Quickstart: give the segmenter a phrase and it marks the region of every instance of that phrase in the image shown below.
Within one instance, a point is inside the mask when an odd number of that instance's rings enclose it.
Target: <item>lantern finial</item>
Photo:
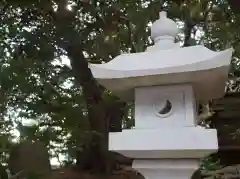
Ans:
[[[174,40],[176,35],[177,35],[178,31],[177,24],[172,20],[167,17],[167,13],[165,11],[161,11],[159,14],[160,18],[154,22],[151,28],[151,37],[154,41],[155,45],[160,46],[169,46],[170,44],[174,44]]]

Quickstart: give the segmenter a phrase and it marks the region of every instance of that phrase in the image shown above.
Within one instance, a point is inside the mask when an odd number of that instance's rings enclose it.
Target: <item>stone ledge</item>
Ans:
[[[165,128],[157,130],[139,130],[135,129],[131,130],[123,130],[123,132],[114,133],[110,133],[109,138],[109,150],[119,153],[127,157],[134,158],[202,158],[207,156],[217,151],[218,147],[217,137],[217,133],[215,129],[206,129],[198,127],[184,127],[180,128]]]

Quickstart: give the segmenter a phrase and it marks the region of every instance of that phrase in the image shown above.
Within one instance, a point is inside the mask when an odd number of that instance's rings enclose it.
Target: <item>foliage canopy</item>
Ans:
[[[131,53],[143,51],[153,42],[149,39],[149,24],[157,18],[160,9],[167,10],[170,17],[179,22],[180,32],[177,40],[182,42],[183,46],[188,46],[196,44],[204,44],[209,48],[215,50],[225,49],[231,46],[235,48],[230,76],[235,77],[239,76],[240,36],[239,32],[240,20],[239,3],[235,0],[160,0],[37,0],[2,0],[0,4],[0,113],[0,145],[3,162],[6,158],[7,149],[12,145],[14,135],[12,131],[17,129],[19,133],[18,141],[25,140],[42,141],[49,149],[52,156],[57,157],[61,154],[66,155],[65,162],[70,163],[75,162],[84,168],[92,168],[101,170],[107,155],[107,135],[109,131],[119,131],[123,128],[130,128],[134,123],[132,105],[123,102],[97,83],[93,77],[87,63],[105,63],[122,53]],[[238,83],[233,82],[228,85],[227,91],[238,90]]]

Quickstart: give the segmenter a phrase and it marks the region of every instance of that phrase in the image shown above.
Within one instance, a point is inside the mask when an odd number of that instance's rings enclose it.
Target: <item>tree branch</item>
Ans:
[[[185,37],[184,41],[184,45],[182,46],[186,47],[191,45],[190,44],[189,42],[191,38],[191,34],[192,30],[195,25],[195,24],[192,23],[187,20],[185,22],[184,33]]]

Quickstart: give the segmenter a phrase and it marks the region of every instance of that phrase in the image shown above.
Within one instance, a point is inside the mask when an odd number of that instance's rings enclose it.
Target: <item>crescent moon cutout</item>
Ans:
[[[163,107],[161,108],[163,109],[161,109],[157,112],[161,115],[165,115],[171,112],[172,108],[172,105],[170,101],[168,100],[166,100]]]

